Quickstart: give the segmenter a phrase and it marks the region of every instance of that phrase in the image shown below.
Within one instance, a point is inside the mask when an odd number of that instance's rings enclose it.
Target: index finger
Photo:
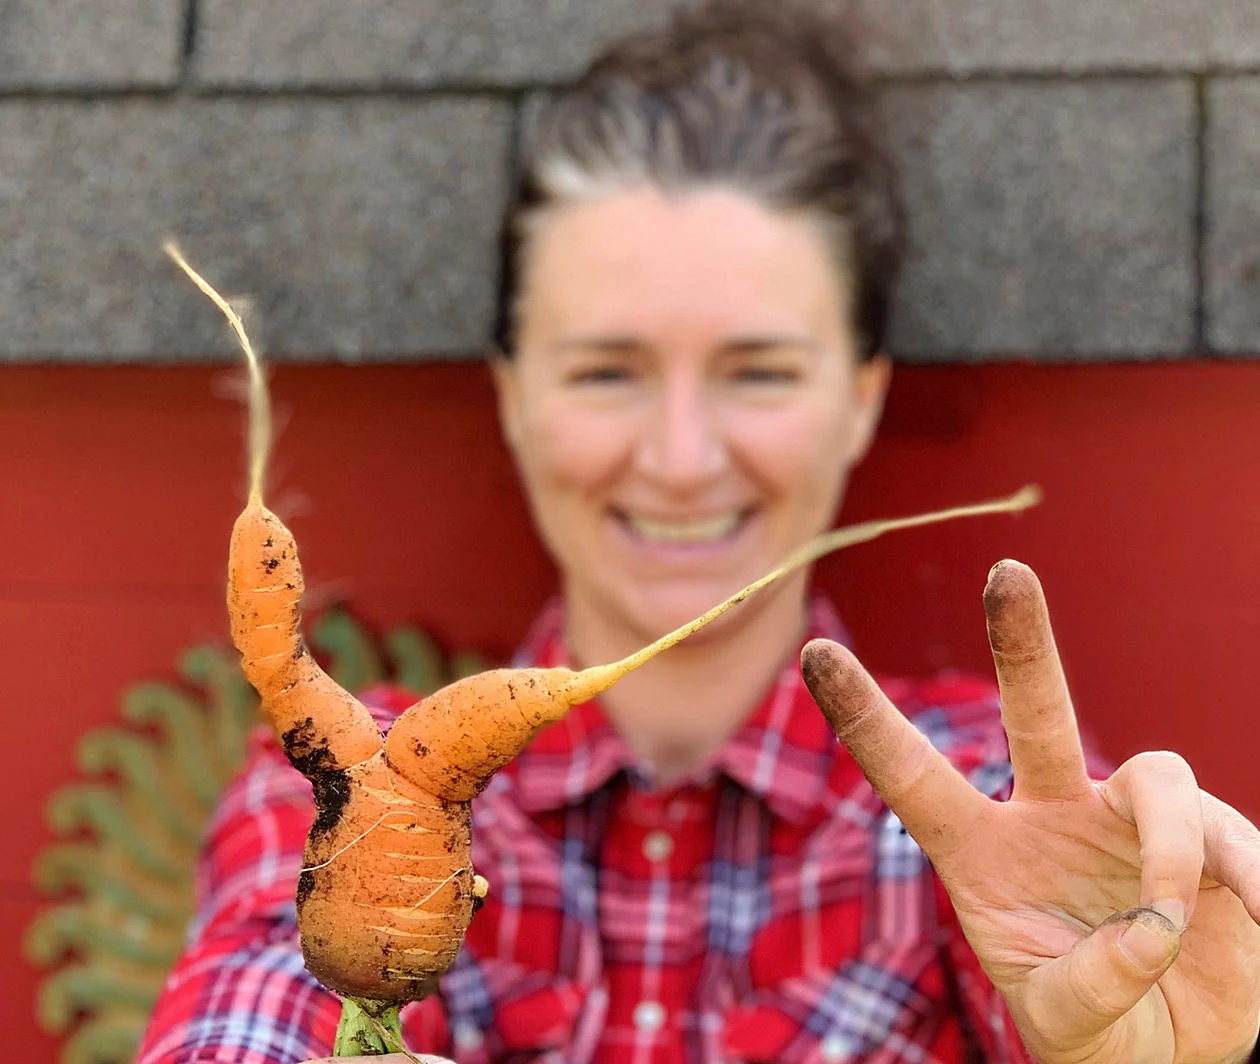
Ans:
[[[801,654],[802,672],[808,689],[836,735],[852,753],[871,785],[933,862],[965,844],[988,802],[890,701],[850,651],[834,642],[817,638],[806,645]]]

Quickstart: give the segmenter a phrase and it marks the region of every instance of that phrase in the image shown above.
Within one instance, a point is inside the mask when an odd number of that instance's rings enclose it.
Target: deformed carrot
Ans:
[[[780,567],[701,616],[619,662],[576,671],[564,668],[496,669],[457,681],[408,708],[384,737],[365,706],[332,680],[311,657],[301,635],[299,606],[304,584],[293,535],[261,501],[270,434],[268,396],[261,368],[239,318],[228,303],[169,244],[166,250],[226,315],[246,355],[251,377],[249,498],[231,533],[227,597],[232,633],[246,676],[260,694],[262,714],[279,737],[292,764],[312,781],[317,809],[297,887],[298,921],[306,967],[326,986],[352,1001],[342,1018],[364,1011],[369,1029],[384,1026],[392,1034],[380,1042],[339,1033],[338,1049],[347,1053],[398,1048],[396,1004],[426,996],[453,961],[484,885],[470,863],[470,801],[541,729],[775,580],[838,548],[876,538],[888,531],[962,517],[1021,510],[1038,502],[1038,490],[1027,487],[1009,498],[901,519],[868,522],[825,534],[791,554]]]

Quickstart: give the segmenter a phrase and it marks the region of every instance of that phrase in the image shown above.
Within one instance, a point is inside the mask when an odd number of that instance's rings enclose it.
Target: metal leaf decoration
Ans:
[[[51,830],[67,840],[50,845],[37,858],[33,875],[39,889],[61,902],[41,912],[27,929],[24,952],[33,963],[54,969],[41,984],[37,1004],[38,1021],[46,1031],[66,1035],[60,1058],[63,1064],[130,1064],[157,996],[183,944],[185,929],[194,909],[193,874],[203,832],[217,799],[243,759],[248,732],[255,723],[256,696],[244,680],[235,655],[216,647],[197,646],[183,653],[177,666],[183,684],[144,682],[125,690],[120,701],[124,725],[93,730],[79,740],[76,764],[91,781],[66,784],[49,799],[45,813]],[[489,667],[480,655],[459,653],[448,663],[429,636],[413,628],[394,628],[379,644],[348,612],[333,608],[311,630],[311,640],[332,676],[351,691],[390,679],[423,695],[456,678]]]

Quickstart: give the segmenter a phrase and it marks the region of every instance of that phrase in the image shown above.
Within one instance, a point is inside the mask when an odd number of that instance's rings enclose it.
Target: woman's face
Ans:
[[[516,353],[497,367],[502,419],[539,529],[560,568],[568,600],[625,629],[634,642],[646,641],[690,619],[772,568],[789,551],[829,525],[852,467],[864,452],[878,418],[889,372],[885,358],[858,365],[845,285],[814,222],[771,211],[739,193],[711,190],[671,199],[646,187],[564,207],[546,216],[526,249]]]

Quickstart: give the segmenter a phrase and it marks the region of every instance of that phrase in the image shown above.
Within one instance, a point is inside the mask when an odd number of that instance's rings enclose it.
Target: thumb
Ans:
[[[344,1056],[313,1059],[306,1061],[305,1064],[353,1064],[357,1061],[374,1064],[455,1064],[446,1058],[428,1055],[413,1055],[409,1053],[393,1053],[382,1055],[344,1057]]]
[[[1028,1009],[1036,1027],[1051,1044],[1067,1047],[1097,1037],[1137,1005],[1175,961],[1180,947],[1180,929],[1154,909],[1136,908],[1113,916],[1079,942],[1066,954],[1037,969],[1029,988]]]

